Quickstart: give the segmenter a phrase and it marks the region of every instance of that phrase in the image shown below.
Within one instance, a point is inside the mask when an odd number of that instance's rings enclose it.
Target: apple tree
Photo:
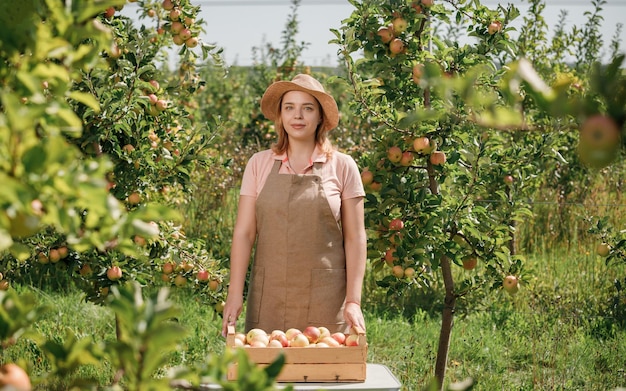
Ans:
[[[407,297],[409,292],[420,289],[444,289],[443,316],[435,373],[438,383],[443,387],[453,316],[457,301],[480,289],[502,289],[514,295],[524,277],[523,256],[518,253],[515,237],[519,224],[533,215],[527,199],[546,181],[542,175],[567,162],[561,152],[574,130],[572,115],[588,106],[586,113],[603,111],[594,99],[587,99],[575,88],[575,77],[554,80],[554,75],[544,78],[540,71],[549,74],[548,67],[536,69],[520,49],[529,46],[512,38],[512,23],[520,13],[513,5],[491,9],[476,2],[417,0],[351,2],[356,9],[335,34],[347,67],[346,83],[354,90],[354,110],[377,126],[372,133],[373,147],[360,158],[363,182],[367,186],[366,219],[371,232],[369,255],[374,268],[382,277],[377,283],[395,298]],[[563,74],[568,70],[559,56]]]
[[[204,85],[197,72],[197,62],[210,56],[219,64],[219,49],[198,40],[203,21],[196,19],[199,9],[188,1],[160,2],[146,1],[128,5],[122,0],[103,3],[90,1],[65,6],[62,2],[27,0],[2,15],[2,23],[10,27],[2,31],[0,75],[1,81],[0,128],[2,153],[0,174],[7,190],[0,197],[4,209],[0,217],[0,245],[4,278],[33,283],[45,281],[78,282],[91,301],[102,302],[113,285],[133,280],[149,285],[163,283],[179,286],[192,286],[211,303],[219,305],[223,291],[208,282],[221,280],[222,269],[218,260],[209,257],[203,240],[185,236],[180,206],[188,203],[191,192],[191,175],[199,167],[211,162],[210,135],[220,124],[213,116],[199,122],[195,97]],[[148,22],[137,27],[135,21],[121,12],[125,6],[132,7]],[[167,60],[173,50],[180,58],[174,69],[169,69]],[[160,271],[168,261],[177,264],[174,272],[166,275]]]

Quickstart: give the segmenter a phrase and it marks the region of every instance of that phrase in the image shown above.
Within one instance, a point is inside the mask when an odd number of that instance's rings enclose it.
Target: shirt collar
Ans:
[[[328,160],[326,154],[322,153],[322,152],[319,146],[316,146],[316,147],[311,157],[310,162],[311,166],[314,163],[324,163]],[[288,161],[288,157],[286,152],[279,154],[274,153],[274,159],[276,160],[280,160],[284,163]]]

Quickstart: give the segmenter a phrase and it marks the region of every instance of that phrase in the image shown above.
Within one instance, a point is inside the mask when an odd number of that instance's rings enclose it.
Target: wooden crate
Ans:
[[[261,366],[267,366],[275,360],[281,352],[285,355],[285,364],[276,380],[282,382],[363,382],[366,378],[367,346],[366,336],[364,330],[358,330],[358,346],[324,347],[302,347],[272,348],[244,347],[251,361]],[[229,327],[226,342],[228,348],[235,348],[235,332],[234,327]],[[237,376],[237,364],[232,364],[228,371],[228,380],[235,380]]]

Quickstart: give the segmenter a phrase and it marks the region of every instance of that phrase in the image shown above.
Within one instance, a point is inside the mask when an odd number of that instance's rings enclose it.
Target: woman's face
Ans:
[[[315,140],[316,130],[322,120],[321,110],[318,101],[310,94],[300,91],[289,91],[283,95],[281,106],[281,118],[284,129],[289,136],[290,140],[300,140],[307,141]]]

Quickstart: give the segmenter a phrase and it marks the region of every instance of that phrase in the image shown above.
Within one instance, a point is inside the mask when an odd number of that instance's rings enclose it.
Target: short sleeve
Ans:
[[[341,198],[343,199],[347,199],[365,196],[365,190],[361,178],[359,169],[354,159],[350,156],[346,154],[343,154],[342,159],[344,161],[343,168],[343,188]]]
[[[240,195],[244,196],[248,196],[257,197],[257,184],[259,167],[258,166],[259,160],[257,154],[254,154],[248,161],[245,167],[242,179],[240,191]]]

